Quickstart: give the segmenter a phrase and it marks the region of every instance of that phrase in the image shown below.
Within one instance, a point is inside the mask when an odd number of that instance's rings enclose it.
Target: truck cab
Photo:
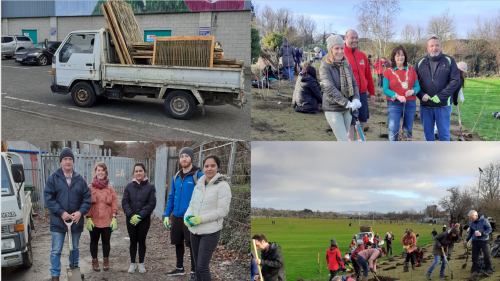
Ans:
[[[31,196],[29,192],[25,192],[24,185],[25,179],[23,161],[19,154],[10,152],[2,152],[1,155],[1,233],[2,267],[8,267],[21,265],[25,268],[30,268],[33,263],[33,258],[31,242],[31,235],[34,228],[32,217],[32,209]]]

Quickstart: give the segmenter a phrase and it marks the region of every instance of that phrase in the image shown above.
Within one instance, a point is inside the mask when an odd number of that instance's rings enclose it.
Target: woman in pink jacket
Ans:
[[[366,281],[368,280],[369,270],[376,274],[376,263],[378,258],[381,258],[386,256],[388,251],[384,248],[371,248],[373,249],[368,249],[363,251],[358,254],[357,258],[360,265],[363,270],[363,276],[362,281]]]

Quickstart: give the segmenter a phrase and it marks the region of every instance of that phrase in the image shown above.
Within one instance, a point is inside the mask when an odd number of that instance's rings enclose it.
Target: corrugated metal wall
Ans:
[[[2,18],[8,18],[31,17],[46,17],[55,16],[55,1],[2,1],[1,15]]]

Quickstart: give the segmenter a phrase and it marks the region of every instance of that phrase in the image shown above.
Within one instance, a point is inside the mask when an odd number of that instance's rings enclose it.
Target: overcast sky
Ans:
[[[412,208],[418,211],[447,195],[446,188],[456,185],[467,186],[479,179],[479,167],[483,167],[492,162],[500,161],[500,143],[490,142],[468,142],[436,143],[414,142],[386,143],[382,142],[351,143],[331,142],[252,142],[252,206],[280,209],[301,210],[305,208],[315,210],[340,212],[361,210],[370,211],[374,209],[378,212],[400,211]]]
[[[441,15],[449,7],[451,15],[454,15],[457,26],[456,32],[459,38],[465,38],[467,31],[475,26],[475,18],[481,16],[483,19],[492,17],[500,12],[500,1],[400,1],[400,5],[402,10],[397,19],[396,34],[398,39],[402,30],[406,24],[426,26],[430,18]],[[316,21],[318,29],[324,22],[328,23],[333,22],[334,29],[341,34],[345,34],[348,29],[356,29],[358,23],[355,16],[355,12],[354,7],[361,1],[295,1],[253,1],[262,9],[266,4],[276,10],[282,7],[288,7],[297,13],[310,14]]]

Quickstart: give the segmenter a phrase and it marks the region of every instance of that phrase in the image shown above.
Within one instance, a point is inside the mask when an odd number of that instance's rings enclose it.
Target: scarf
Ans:
[[[107,176],[104,180],[98,180],[96,176],[93,177],[92,186],[96,188],[103,189],[107,187],[109,180]]]
[[[349,72],[349,63],[345,56],[343,57],[341,61],[335,61],[332,54],[329,52],[324,58],[323,60],[330,65],[335,68],[339,69],[340,75],[341,88],[340,90],[343,95],[348,99],[354,96],[354,93],[351,76]]]

